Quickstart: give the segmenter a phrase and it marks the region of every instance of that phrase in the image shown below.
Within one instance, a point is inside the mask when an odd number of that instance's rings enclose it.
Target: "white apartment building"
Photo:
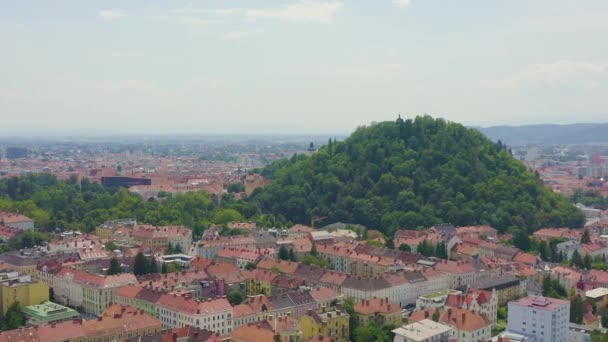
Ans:
[[[566,342],[568,334],[570,309],[570,302],[568,301],[550,298],[531,296],[530,296],[508,303],[508,331],[522,334],[535,336],[538,342]]]

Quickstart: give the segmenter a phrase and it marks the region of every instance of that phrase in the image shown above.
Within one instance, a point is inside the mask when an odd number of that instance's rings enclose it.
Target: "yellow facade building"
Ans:
[[[37,305],[49,300],[49,288],[47,284],[41,281],[32,281],[30,276],[25,279],[21,276],[20,281],[9,283],[4,283],[0,285],[0,291],[2,299],[2,313],[6,314],[11,305],[17,302],[20,304],[21,308],[32,305]]]
[[[321,335],[332,338],[337,341],[348,341],[349,337],[349,315],[345,312],[336,310],[316,312],[311,310],[300,318],[300,328],[302,332],[302,340],[307,341],[313,337]]]

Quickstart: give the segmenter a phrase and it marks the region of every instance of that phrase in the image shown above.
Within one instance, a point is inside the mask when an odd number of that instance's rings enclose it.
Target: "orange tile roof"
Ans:
[[[316,303],[317,302],[336,299],[342,296],[340,293],[330,288],[325,287],[321,287],[321,288],[314,289],[310,291],[311,296],[315,299]]]
[[[275,268],[286,274],[294,274],[298,267],[298,263],[295,262],[279,260],[267,257],[265,257],[257,264],[257,268],[262,269],[271,270]]]
[[[373,298],[371,299],[363,300],[359,303],[355,304],[354,309],[357,314],[365,315],[381,313],[382,314],[387,314],[391,313],[400,312],[401,310],[399,305],[389,301],[387,298]]]
[[[255,296],[246,298],[241,304],[234,306],[234,317],[237,318],[245,316],[252,315],[260,313],[264,311],[272,311],[272,304],[270,300],[266,296],[262,295],[257,295]]]
[[[492,324],[490,320],[484,315],[470,311],[456,308],[450,308],[446,310],[427,309],[414,312],[410,315],[409,321],[416,322],[425,319],[430,319],[437,310],[440,314],[439,322],[441,322],[456,327],[458,330],[470,332],[474,332],[487,327],[491,327]]]
[[[289,234],[290,233],[307,233],[315,231],[315,229],[311,227],[300,224],[297,224],[288,229]]]
[[[250,342],[273,341],[274,339],[275,333],[271,330],[263,328],[261,323],[250,323],[250,324],[242,326],[236,329],[230,333],[230,341],[239,342]]]

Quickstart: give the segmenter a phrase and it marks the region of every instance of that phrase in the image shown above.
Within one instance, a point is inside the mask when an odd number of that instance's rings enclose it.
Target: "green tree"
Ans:
[[[105,243],[105,247],[106,251],[111,251],[118,250],[119,248],[114,241],[113,241],[110,240]]]
[[[256,264],[252,262],[247,262],[246,266],[245,264],[245,269],[247,270],[251,270],[256,269]]]
[[[107,270],[107,275],[113,275],[117,274],[122,273],[122,268],[120,263],[115,256],[110,261],[110,265],[108,271]]]
[[[436,322],[438,322],[440,317],[440,315],[438,311],[435,311],[432,316],[432,320]]]
[[[401,244],[399,247],[399,249],[400,251],[411,252],[411,247],[409,245],[405,244]]]
[[[229,292],[227,298],[231,305],[232,303],[233,307],[234,305],[238,305],[242,303],[243,299],[243,298],[242,294],[239,291],[233,290]]]
[[[580,255],[577,250],[574,250],[573,254],[572,252],[571,261],[572,265],[576,266],[577,267],[582,267],[582,260]]]
[[[167,273],[172,273],[179,272],[183,270],[183,268],[181,264],[177,262],[169,262],[167,266]]]
[[[4,326],[5,330],[12,330],[21,327],[25,324],[25,315],[22,310],[18,302],[14,302],[8,309],[3,321],[4,321]]]
[[[134,262],[133,271],[134,275],[138,276],[140,275],[144,275],[148,273],[148,263],[145,257],[142,252],[139,252],[136,256]]]
[[[576,295],[575,297],[571,299],[570,318],[570,322],[578,324],[582,324],[583,321],[584,307],[583,301],[580,295]]]
[[[591,240],[589,232],[586,228],[583,232],[580,242],[582,244],[586,244],[591,243]]]
[[[317,248],[315,243],[313,243],[311,248],[310,255],[315,256],[315,257],[319,255],[318,254]]]
[[[280,260],[288,260],[289,258],[289,253],[286,247],[285,246],[281,246],[279,249],[279,255],[278,255]]]
[[[149,267],[148,269],[149,273],[155,274],[158,273],[158,266],[156,261],[154,257],[151,257],[149,260]]]
[[[292,247],[290,250],[289,248],[288,256],[288,260],[296,262],[294,261],[296,261],[296,257],[293,249]]]
[[[162,274],[166,274],[167,272],[167,267],[165,262],[162,262],[161,268],[161,272]]]
[[[224,225],[230,222],[239,221],[243,221],[244,219],[241,213],[234,209],[220,209],[213,215],[212,222],[219,225]]]

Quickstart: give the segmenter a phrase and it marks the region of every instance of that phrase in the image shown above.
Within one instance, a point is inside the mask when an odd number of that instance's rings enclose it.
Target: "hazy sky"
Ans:
[[[5,0],[0,2],[0,132],[91,129],[147,132],[282,133],[326,133],[351,132],[357,125],[425,113],[472,125],[591,122],[608,122],[608,0],[389,0],[325,1],[320,0],[210,1],[67,1],[61,0],[35,1]]]

